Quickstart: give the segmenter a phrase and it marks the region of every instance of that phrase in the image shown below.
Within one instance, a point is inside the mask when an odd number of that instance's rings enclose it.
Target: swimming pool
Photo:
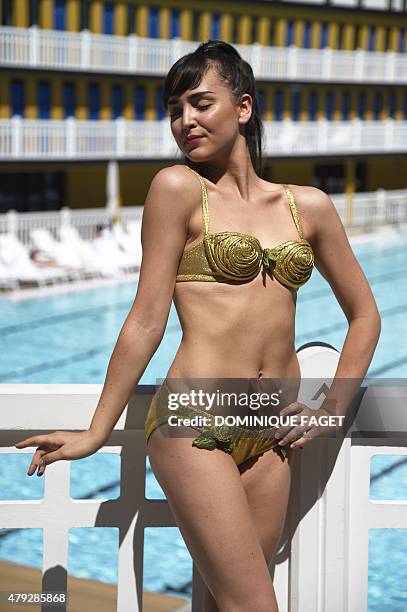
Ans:
[[[136,285],[132,283],[13,303],[5,299],[0,299],[0,383],[103,383],[108,362],[119,332],[134,298]],[[407,321],[405,315],[407,307],[407,239],[391,243],[355,245],[353,249],[370,283],[382,317],[382,334],[367,376],[392,378],[405,377],[407,373],[407,349],[401,338],[407,337]],[[407,608],[407,594],[398,588],[407,572],[407,544],[405,534],[390,534],[393,530],[385,530],[385,534],[371,533],[369,564],[369,611],[401,612]],[[347,331],[347,322],[329,286],[315,269],[310,281],[299,291],[297,307],[296,346],[315,341],[328,342],[340,351]],[[145,590],[190,593],[192,563],[178,530],[172,528],[146,530]],[[117,536],[113,530],[99,530],[97,536],[90,530],[72,530],[70,545],[72,549],[70,574],[112,582],[116,581],[114,557]],[[118,477],[116,458],[111,454],[96,459],[104,462],[103,468],[93,456],[72,464],[72,495],[98,496],[98,489],[105,489],[101,497],[117,497]],[[27,458],[7,455],[1,461],[0,470],[2,495],[23,495],[22,499],[42,498],[43,479],[34,479],[24,476]],[[40,567],[42,546],[40,530],[18,530],[12,533],[0,533],[0,558]],[[372,468],[372,489],[378,495],[396,495],[398,499],[406,499],[406,465],[395,456],[377,458]],[[154,384],[166,374],[181,339],[181,333],[176,312],[172,305],[164,339],[141,378],[140,384]],[[161,490],[149,470],[146,494],[150,497],[162,496]],[[110,562],[98,552],[102,547],[110,556]],[[390,461],[394,468],[380,476]],[[99,482],[97,475],[104,474],[104,480]],[[81,546],[86,548],[83,554],[78,553]],[[175,553],[178,563],[172,563]],[[100,547],[101,537],[106,538]]]
[[[0,299],[0,383],[103,383],[109,359],[118,335],[135,295],[136,284],[128,283],[106,288],[101,288],[79,293],[71,293],[13,303],[4,299]],[[392,244],[355,246],[354,250],[372,288],[382,317],[382,334],[367,376],[395,378],[407,376],[407,351],[400,339],[407,336],[407,321],[405,314],[407,307],[407,240]],[[324,341],[341,350],[347,329],[347,321],[328,284],[315,269],[311,279],[298,293],[296,329],[296,347],[311,341]],[[181,339],[181,333],[175,309],[172,305],[164,338],[140,380],[140,384],[153,384],[166,373]]]

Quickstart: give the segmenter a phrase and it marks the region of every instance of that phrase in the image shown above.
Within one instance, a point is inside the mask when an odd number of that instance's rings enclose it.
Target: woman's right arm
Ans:
[[[178,266],[187,239],[188,223],[194,199],[198,196],[199,185],[189,177],[193,176],[184,166],[177,165],[160,170],[152,180],[144,206],[141,237],[143,253],[137,292],[134,301],[120,332],[108,365],[104,386],[89,428],[86,432],[59,432],[31,437],[16,444],[17,448],[40,445],[33,457],[28,473],[36,468],[42,458],[45,466],[59,459],[74,459],[90,455],[105,443],[132,395],[133,391],[162,339],[170,309]]]

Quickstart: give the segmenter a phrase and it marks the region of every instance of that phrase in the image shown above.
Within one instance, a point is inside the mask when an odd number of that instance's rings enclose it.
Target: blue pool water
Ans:
[[[134,299],[136,284],[122,284],[117,286],[14,303],[0,298],[0,383],[103,383],[108,362],[119,332]],[[407,373],[407,321],[405,314],[407,307],[407,241],[392,244],[355,246],[354,251],[369,281],[382,317],[381,337],[367,376],[383,378],[405,378]],[[406,530],[372,530],[369,542],[369,612],[398,612],[407,609],[407,595],[401,586],[407,574],[407,547]],[[347,331],[347,321],[326,281],[315,270],[311,279],[299,292],[297,305],[296,346],[315,341],[326,342],[341,350]],[[149,590],[190,593],[192,565],[189,554],[177,528],[146,530],[144,589]],[[118,537],[116,529],[71,529],[69,573],[115,583]],[[114,498],[119,494],[119,471],[118,456],[101,454],[72,463],[71,496]],[[43,496],[43,479],[25,476],[29,455],[0,455],[0,499],[37,499]],[[373,458],[371,496],[375,499],[407,499],[407,467],[400,456]],[[42,545],[42,531],[37,529],[8,531],[0,530],[0,559],[41,567]],[[181,333],[176,312],[172,306],[163,341],[144,373],[140,384],[154,384],[166,374],[181,339]],[[148,470],[146,497],[164,496],[150,469]]]

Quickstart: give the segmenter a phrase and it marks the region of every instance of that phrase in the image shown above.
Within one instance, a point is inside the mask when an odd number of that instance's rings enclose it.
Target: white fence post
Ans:
[[[87,30],[83,30],[80,32],[81,42],[81,69],[90,69],[90,46],[91,42],[90,37],[90,32]]]
[[[287,67],[287,76],[289,79],[293,79],[297,78],[298,61],[299,53],[299,49],[294,45],[290,45],[287,52],[288,56]]]
[[[12,153],[12,157],[19,157],[23,155],[22,138],[23,122],[20,116],[14,115],[11,119],[11,127]]]
[[[12,209],[6,213],[7,219],[7,232],[12,235],[16,235],[17,234],[18,222],[18,214],[16,210]]]
[[[38,65],[39,55],[39,29],[37,25],[33,25],[28,29],[29,33],[29,63],[32,67]]]
[[[76,126],[77,128],[76,120],[72,117],[68,117],[65,119],[66,141],[66,152],[67,156],[71,158],[75,157],[76,153]]]
[[[132,34],[127,37],[128,41],[128,68],[129,72],[137,72],[137,57],[138,39],[138,35]]]

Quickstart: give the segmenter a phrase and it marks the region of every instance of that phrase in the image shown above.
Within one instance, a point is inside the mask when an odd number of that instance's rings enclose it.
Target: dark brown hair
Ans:
[[[250,94],[252,101],[252,114],[245,127],[245,136],[253,167],[258,175],[262,176],[262,145],[263,127],[259,111],[255,78],[250,64],[243,59],[232,45],[220,40],[210,40],[201,44],[195,51],[183,56],[174,63],[166,77],[163,90],[163,106],[167,111],[169,98],[173,96],[179,96],[189,89],[198,86],[209,67],[214,66],[220,78],[229,85],[233,99],[237,102],[244,93]]]

